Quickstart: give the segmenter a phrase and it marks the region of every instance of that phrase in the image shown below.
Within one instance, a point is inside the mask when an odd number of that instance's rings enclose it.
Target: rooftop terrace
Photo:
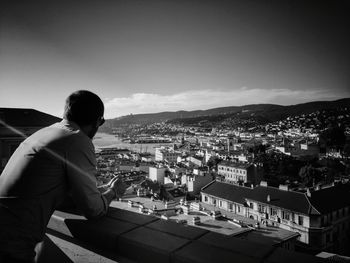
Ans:
[[[75,262],[81,262],[81,249],[85,249],[89,253],[101,255],[106,259],[100,262],[170,262],[175,263],[204,262],[285,262],[326,262],[320,258],[254,242],[212,232],[206,230],[159,219],[159,218],[111,207],[107,216],[96,221],[88,221],[82,216],[72,213],[56,211],[49,222],[48,231],[51,240],[55,243]],[[80,252],[75,251],[78,247]]]

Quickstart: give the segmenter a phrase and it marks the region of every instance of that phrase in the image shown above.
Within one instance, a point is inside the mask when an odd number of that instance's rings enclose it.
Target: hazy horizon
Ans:
[[[318,101],[320,100],[314,101],[310,101],[301,103],[284,105],[271,103],[256,103],[252,104],[236,105],[232,105],[220,107],[206,108],[197,109],[191,110],[185,110],[181,109],[169,111],[149,112],[145,112],[137,113],[133,114],[133,113],[115,117],[109,118],[106,117],[106,119],[111,119],[128,116],[132,114],[132,115],[145,114],[156,114],[168,112],[174,112],[189,111],[187,112],[194,111],[203,111],[215,109],[219,108],[232,107],[241,107],[255,105],[269,104],[273,105],[286,106],[291,106],[296,105],[309,103],[314,102],[329,102],[341,100],[346,99],[350,99],[350,97],[346,97],[348,98],[342,98],[334,100],[328,100]],[[1,108],[21,108],[19,107],[0,107]],[[39,110],[33,107],[25,107],[27,108],[37,110]],[[63,116],[61,116],[53,115],[60,118]],[[47,113],[49,112],[45,112],[43,113]]]
[[[106,107],[105,118],[112,118],[133,114],[183,110],[187,111],[265,103],[271,104],[290,105],[315,101],[334,100],[350,97],[350,54],[349,3],[341,0],[314,3],[282,0],[256,1],[233,1],[195,0],[181,1],[159,0],[141,1],[137,0],[123,1],[68,1],[49,0],[45,1],[6,1],[2,4],[0,30],[0,107],[32,108],[61,117],[65,98],[76,89],[88,89],[102,97]]]

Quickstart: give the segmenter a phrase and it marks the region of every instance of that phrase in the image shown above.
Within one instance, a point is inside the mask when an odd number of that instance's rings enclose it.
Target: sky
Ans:
[[[75,90],[84,89],[91,90],[100,96],[105,104],[105,118],[111,118],[131,114],[186,110],[202,110],[219,107],[263,103],[289,105],[319,100],[334,100],[350,96],[350,29],[349,2],[345,0],[314,1],[260,0],[225,1],[209,0],[138,0],[85,1],[48,0],[44,1],[2,1],[0,8],[0,107],[32,108],[61,117],[65,98]]]

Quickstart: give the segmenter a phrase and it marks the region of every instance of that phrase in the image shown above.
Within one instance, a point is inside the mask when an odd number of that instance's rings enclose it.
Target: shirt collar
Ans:
[[[61,124],[64,126],[71,128],[73,130],[80,130],[80,129],[79,125],[72,121],[66,120],[67,119],[62,119]]]

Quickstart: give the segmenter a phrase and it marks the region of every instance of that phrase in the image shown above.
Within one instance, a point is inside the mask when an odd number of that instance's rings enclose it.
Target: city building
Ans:
[[[99,148],[96,154],[98,156],[96,157],[111,158],[117,158],[121,153],[121,155],[130,153],[130,150],[126,149],[124,149],[113,147],[107,147],[103,148]]]
[[[248,183],[259,184],[262,176],[262,171],[261,167],[257,164],[249,163],[237,162],[223,161],[218,164],[218,174],[224,177],[224,181],[230,183]]]
[[[334,186],[304,193],[289,190],[287,186],[281,186],[277,188],[267,186],[266,182],[262,182],[260,186],[254,187],[247,187],[215,181],[202,189],[201,194],[201,198],[202,202],[248,218],[253,219],[262,224],[273,226],[296,232],[300,235],[298,239],[305,248],[312,251],[327,251],[340,253],[345,253],[349,246],[350,216],[350,188],[349,184],[341,184]]]
[[[25,138],[29,136],[38,130],[42,128],[53,124],[54,123],[61,121],[61,119],[57,117],[32,109],[14,108],[0,108],[0,171],[2,171],[11,155]]]
[[[165,171],[168,169],[164,167],[149,167],[149,179],[153,181],[160,182],[158,183],[164,184]]]
[[[289,142],[285,139],[282,144],[275,147],[275,149],[283,153],[284,154],[289,155],[295,157],[319,157],[320,151],[320,149],[319,145],[315,142],[301,141],[295,141]]]
[[[176,163],[179,156],[181,156],[181,152],[177,151],[176,152],[173,148],[165,147],[155,148],[155,161],[160,161],[164,162],[165,161],[169,163]]]
[[[188,159],[189,163],[193,165],[194,166],[199,167],[203,166],[203,165],[205,161],[203,157],[195,156],[189,156]]]
[[[213,177],[208,173],[198,173],[196,174],[192,173],[190,174],[183,174],[181,178],[181,184],[187,186],[187,192],[192,195],[196,195],[200,193],[201,188],[203,187],[212,181],[213,181]]]
[[[226,152],[229,152],[233,150],[237,150],[236,147],[236,146],[239,142],[239,139],[237,137],[229,136],[228,135],[227,140],[226,149],[224,149],[228,151]]]

